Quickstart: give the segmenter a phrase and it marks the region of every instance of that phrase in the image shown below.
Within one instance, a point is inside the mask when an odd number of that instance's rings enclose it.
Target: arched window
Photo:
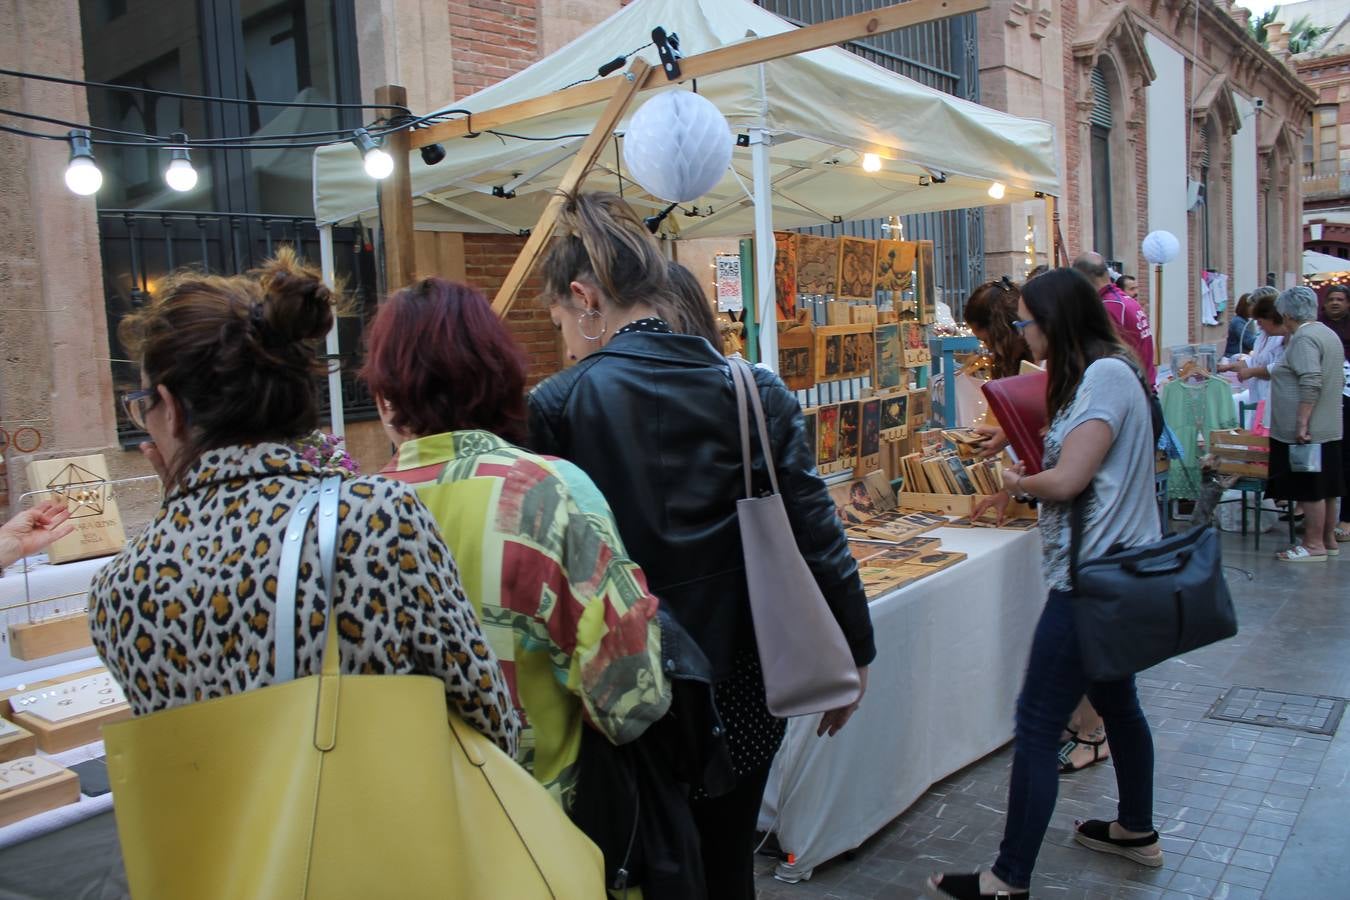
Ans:
[[[1114,258],[1112,217],[1111,130],[1113,126],[1113,113],[1111,97],[1106,77],[1100,65],[1092,69],[1092,84],[1093,106],[1090,114],[1091,152],[1091,181],[1094,249],[1109,260]]]

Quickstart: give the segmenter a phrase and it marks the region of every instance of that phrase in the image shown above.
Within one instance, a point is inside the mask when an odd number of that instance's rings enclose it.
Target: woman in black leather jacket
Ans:
[[[670,282],[659,246],[628,206],[611,194],[569,196],[560,215],[560,232],[544,261],[545,288],[552,300],[552,316],[576,365],[536,386],[529,399],[532,449],[572,460],[590,475],[611,505],[629,554],[646,572],[652,590],[696,640],[710,660],[738,780],[734,791],[715,798],[697,795],[690,801],[700,834],[709,897],[753,898],[753,839],[762,793],[786,723],[769,715],[753,632],[735,503],[744,493],[734,391],[727,361],[702,338],[674,333],[661,314],[670,305]],[[864,590],[827,491],[815,472],[798,402],[772,372],[754,369],[786,507],[800,549],[845,634],[864,680],[875,650]],[[837,733],[855,709],[856,704],[824,714],[818,733]],[[768,487],[763,461],[755,463],[755,485]]]

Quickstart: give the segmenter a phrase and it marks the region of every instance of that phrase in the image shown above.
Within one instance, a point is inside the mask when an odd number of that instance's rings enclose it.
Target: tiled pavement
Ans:
[[[1251,540],[1225,536],[1225,561],[1252,573],[1230,572],[1229,580],[1239,612],[1242,633],[1233,640],[1164,664],[1140,677],[1140,696],[1152,726],[1156,748],[1155,815],[1165,848],[1165,866],[1155,870],[1081,848],[1070,838],[1074,818],[1110,818],[1115,806],[1114,773],[1108,762],[1060,779],[1060,796],[1032,883],[1032,897],[1143,900],[1147,898],[1350,898],[1350,831],[1344,815],[1350,804],[1350,725],[1332,737],[1275,727],[1259,727],[1204,718],[1214,703],[1232,684],[1320,696],[1350,697],[1350,556],[1324,565],[1286,566],[1269,559],[1270,541],[1260,556],[1251,551]],[[1001,839],[1012,751],[1006,747],[936,785],[908,811],[853,853],[818,867],[811,881],[789,886],[772,879],[774,859],[758,858],[760,900],[904,898],[925,896],[924,879],[934,871],[971,871],[991,863]]]

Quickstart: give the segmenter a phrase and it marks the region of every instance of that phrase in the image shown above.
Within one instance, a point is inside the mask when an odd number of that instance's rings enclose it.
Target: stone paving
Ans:
[[[1350,828],[1345,827],[1344,810],[1350,802],[1350,727],[1331,735],[1311,733],[1307,725],[1336,725],[1329,711],[1350,687],[1350,557],[1323,565],[1288,566],[1271,560],[1269,546],[1256,555],[1249,539],[1225,536],[1225,562],[1239,567],[1228,574],[1242,626],[1238,638],[1161,665],[1139,678],[1140,696],[1153,730],[1156,750],[1155,813],[1166,856],[1163,868],[1151,869],[1078,847],[1070,837],[1074,819],[1110,817],[1115,805],[1114,774],[1109,761],[1060,779],[1060,798],[1033,879],[1032,897],[1110,899],[1350,897]],[[761,855],[757,865],[760,900],[902,898],[926,896],[924,878],[936,871],[971,871],[991,863],[1001,840],[1012,749],[1006,747],[936,785],[909,810],[852,854],[819,866],[810,881],[790,886],[772,879],[774,859]],[[1259,714],[1276,725],[1260,725],[1206,717],[1224,694],[1230,695],[1215,713]]]

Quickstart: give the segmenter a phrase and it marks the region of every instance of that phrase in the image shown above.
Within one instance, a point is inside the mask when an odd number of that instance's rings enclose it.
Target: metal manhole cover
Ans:
[[[1340,698],[1288,693],[1256,687],[1232,686],[1211,707],[1205,718],[1257,726],[1281,728],[1322,735],[1334,735],[1345,711],[1347,700]]]

